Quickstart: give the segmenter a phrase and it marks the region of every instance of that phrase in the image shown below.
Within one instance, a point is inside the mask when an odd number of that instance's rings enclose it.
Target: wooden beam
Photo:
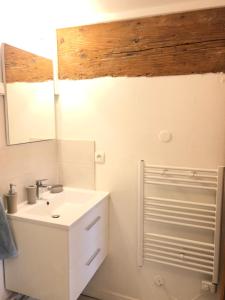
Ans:
[[[53,80],[53,68],[51,60],[34,54],[20,49],[7,44],[3,44],[4,49],[3,50],[4,56],[5,74],[5,78],[7,83],[18,82],[41,82],[49,80]]]
[[[98,77],[103,76],[160,76],[215,72],[225,72],[225,7],[219,8],[181,13],[123,21],[68,28],[57,29],[59,74],[59,79],[81,79]]]

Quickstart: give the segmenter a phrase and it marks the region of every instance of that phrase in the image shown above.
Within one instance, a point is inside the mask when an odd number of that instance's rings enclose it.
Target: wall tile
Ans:
[[[61,182],[65,185],[68,186],[82,188],[93,189],[95,188],[94,175],[94,168],[92,164],[83,164],[67,163],[63,163],[59,166],[60,168],[60,172],[59,170],[60,175],[59,177]]]
[[[76,163],[74,162],[85,163],[93,163],[94,157],[94,153],[95,145],[93,141],[88,141],[68,140],[61,140],[58,142],[58,146],[59,156],[62,163],[67,162],[65,163],[71,162]]]
[[[7,192],[9,183],[14,183],[18,187],[16,187],[18,194],[18,202],[26,201],[25,186],[35,183],[35,180],[43,178],[49,178],[49,184],[56,183],[58,182],[57,169],[57,146],[55,141],[44,141],[42,142],[34,143],[17,145],[9,146],[5,146],[0,148],[0,194],[3,194]]]
[[[60,140],[58,143],[59,167],[59,181],[63,183],[64,185],[82,188],[93,189],[95,188],[95,165],[94,161],[95,145],[93,141],[87,141],[65,140]]]

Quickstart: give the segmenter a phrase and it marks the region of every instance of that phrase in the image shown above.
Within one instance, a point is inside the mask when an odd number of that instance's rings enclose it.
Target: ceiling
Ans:
[[[172,4],[180,2],[188,2],[188,0],[180,0],[182,1],[176,0],[129,0],[115,1],[107,0],[103,1],[99,0],[94,1],[98,4],[99,8],[110,13],[133,10],[146,8],[147,7],[153,7],[165,5]],[[88,2],[88,1],[89,0],[85,1]]]
[[[1,9],[2,13],[0,17],[0,42],[6,42],[19,47],[32,50],[44,52],[48,50],[52,33],[57,28],[68,27],[72,26],[95,23],[112,21],[122,19],[129,19],[144,16],[158,15],[168,13],[220,6],[225,6],[225,0],[55,0],[57,1],[49,0],[22,0],[18,1],[12,0],[6,0],[1,2]]]
[[[139,15],[151,15],[165,13],[169,13],[175,11],[190,10],[207,7],[221,6],[225,4],[225,0],[60,0],[53,1],[51,0],[33,0],[35,1],[25,0],[16,1],[14,0],[6,0],[1,2],[1,11],[3,12],[0,17],[0,25],[4,23],[4,27],[8,25],[15,27],[23,25],[25,24],[24,29],[37,22],[39,26],[45,25],[56,27],[59,25],[70,23],[72,26],[79,23],[91,22],[95,20],[100,20],[102,16],[111,15],[114,19],[132,16]]]

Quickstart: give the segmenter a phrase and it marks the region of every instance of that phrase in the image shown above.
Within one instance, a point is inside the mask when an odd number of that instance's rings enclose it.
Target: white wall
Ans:
[[[112,197],[110,211],[110,246],[108,258],[100,270],[89,285],[86,292],[106,300],[130,299],[153,300],[169,300],[168,294],[175,296],[170,299],[189,300],[196,294],[201,293],[200,286],[201,276],[187,272],[152,264],[145,266],[141,271],[136,268],[136,252],[137,168],[137,160],[144,159],[156,164],[166,164],[210,168],[214,168],[225,162],[225,131],[224,118],[225,104],[224,100],[225,92],[224,75],[202,75],[148,78],[104,78],[80,81],[60,81],[60,104],[58,108],[58,131],[60,139],[96,140],[96,149],[106,152],[106,163],[102,165],[96,165],[96,188],[110,191]],[[89,10],[83,9],[76,19],[69,16],[66,21],[60,18],[60,27],[130,18],[142,16],[160,14],[225,5],[224,1],[141,1],[123,2],[107,1],[100,5],[97,1],[92,1]],[[162,129],[168,129],[173,135],[172,141],[167,144],[159,143],[158,134]],[[154,286],[153,278],[156,273],[164,276],[167,291]],[[216,299],[216,296],[205,296],[201,299]],[[88,1],[84,1],[83,6],[87,5]],[[94,7],[94,2],[99,5]]]
[[[96,165],[96,188],[111,192],[110,223],[110,245],[108,258],[89,286],[87,291],[92,295],[104,297],[105,300],[118,299],[168,300],[164,290],[153,286],[153,276],[159,274],[163,276],[169,293],[179,300],[189,300],[196,294],[200,293],[200,281],[202,277],[194,273],[166,267],[151,263],[139,271],[136,265],[137,185],[137,163],[140,159],[144,159],[153,164],[159,164],[209,168],[214,168],[225,163],[225,126],[224,122],[225,100],[225,75],[219,74],[179,76],[148,78],[102,78],[78,81],[60,81],[60,98],[58,132],[61,139],[95,140],[97,150],[105,151],[106,161],[104,165]],[[172,132],[173,138],[170,143],[159,142],[158,135],[163,128]],[[217,298],[204,296],[204,300]],[[115,296],[115,292],[124,296],[119,297]]]
[[[9,182],[16,184],[18,195],[18,202],[26,201],[26,197],[25,186],[32,184],[34,184],[36,179],[45,178],[49,178],[49,183],[57,183],[57,149],[55,140],[35,143],[6,146],[5,122],[4,109],[4,100],[2,96],[0,96],[0,196],[8,191]],[[0,300],[6,300],[7,295],[4,289],[3,271],[2,262],[0,260]],[[5,26],[0,24],[1,29]],[[0,81],[2,80],[0,71]],[[15,40],[16,39],[16,35],[14,31]],[[10,39],[13,40],[13,35]],[[9,34],[7,38],[10,38]],[[2,19],[0,19],[1,24]]]

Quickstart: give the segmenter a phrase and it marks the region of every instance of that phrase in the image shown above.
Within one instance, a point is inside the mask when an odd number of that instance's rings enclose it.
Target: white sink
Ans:
[[[88,190],[65,187],[63,192],[55,194],[48,192],[42,194],[41,200],[37,200],[36,204],[29,205],[25,202],[19,205],[17,213],[8,215],[9,219],[26,219],[26,221],[47,223],[49,225],[56,226],[60,226],[68,228],[72,225],[81,217],[106,197],[110,194],[106,192],[89,190]],[[58,218],[54,217],[58,215]]]
[[[109,194],[105,192],[94,191],[69,188],[64,188],[63,193],[53,194],[47,192],[42,195],[43,200],[37,200],[36,204],[30,205],[26,203],[19,205],[18,212],[8,216],[12,228],[19,253],[18,257],[5,260],[5,284],[7,289],[41,300],[76,300],[104,260],[107,254],[108,226],[108,202]]]

